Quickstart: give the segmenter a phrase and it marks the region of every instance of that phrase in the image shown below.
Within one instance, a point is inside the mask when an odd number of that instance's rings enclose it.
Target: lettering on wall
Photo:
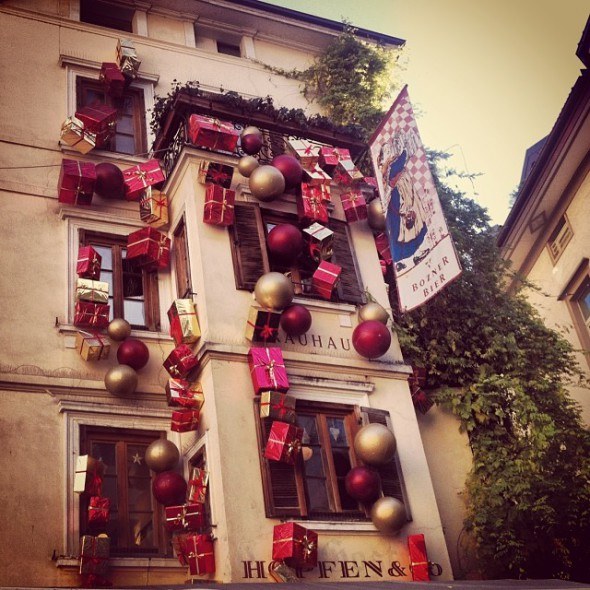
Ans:
[[[294,337],[286,335],[282,335],[277,338],[277,343],[297,345],[312,348],[331,350],[351,351],[351,343],[350,338],[340,337],[336,337],[307,333],[297,337]]]

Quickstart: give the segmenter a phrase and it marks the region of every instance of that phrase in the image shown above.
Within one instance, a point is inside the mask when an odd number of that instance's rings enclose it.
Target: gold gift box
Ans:
[[[140,217],[142,221],[156,228],[168,225],[169,220],[168,211],[168,200],[165,194],[149,186],[144,192],[140,199]]]
[[[177,346],[181,344],[191,344],[196,342],[200,339],[201,333],[196,311],[196,306],[192,299],[176,299],[168,311],[168,317],[170,321],[170,334],[174,340]]]
[[[75,117],[68,117],[62,125],[60,138],[62,142],[83,154],[90,152],[96,145],[96,135],[85,130],[84,123]]]
[[[84,360],[89,361],[101,360],[109,357],[111,346],[111,342],[106,336],[80,331],[76,336],[76,348]]]
[[[107,282],[91,280],[91,279],[78,278],[76,284],[75,301],[86,301],[103,304],[108,304],[109,296],[109,285]]]
[[[128,39],[119,39],[117,46],[117,62],[123,74],[134,79],[136,77],[141,63],[137,56],[137,54],[132,41]]]

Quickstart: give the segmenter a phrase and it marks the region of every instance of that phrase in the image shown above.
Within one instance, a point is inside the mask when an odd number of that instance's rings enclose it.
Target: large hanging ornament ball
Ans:
[[[256,283],[254,293],[256,301],[264,308],[275,310],[281,310],[290,305],[294,296],[293,286],[290,278],[278,272],[268,272],[261,276]]]
[[[360,502],[367,503],[375,501],[380,496],[381,482],[379,473],[373,469],[363,466],[359,466],[351,469],[345,477],[345,488],[348,494],[354,499]]]
[[[96,165],[95,169],[96,175],[95,192],[101,197],[109,199],[124,199],[124,179],[122,171],[116,165],[107,162],[103,162]]]
[[[389,319],[389,315],[383,306],[378,303],[374,302],[369,302],[361,307],[358,314],[360,321],[368,321],[372,320],[380,322],[387,325]]]
[[[254,126],[247,126],[242,130],[241,135],[242,137],[248,135],[253,135],[257,134],[258,135],[262,135],[261,131],[258,127]]]
[[[105,375],[104,381],[106,389],[112,394],[118,396],[124,396],[133,394],[137,388],[138,380],[138,376],[135,370],[131,367],[125,364],[121,364],[109,369]]]
[[[393,460],[396,450],[396,440],[394,434],[387,426],[377,423],[374,423],[363,426],[357,433],[353,442],[355,453],[360,460],[369,465],[378,466],[386,464]]]
[[[270,231],[267,237],[267,246],[273,260],[288,265],[293,264],[303,249],[304,245],[303,236],[301,230],[294,225],[285,223],[277,225]]]
[[[285,189],[285,179],[282,173],[276,167],[269,165],[262,165],[253,170],[249,178],[249,185],[252,195],[259,200],[264,202],[271,201],[283,193]]]
[[[247,154],[251,155],[256,154],[259,152],[263,145],[263,138],[261,134],[249,134],[247,135],[242,135],[240,141],[242,150]]]
[[[303,170],[301,164],[295,157],[286,154],[282,154],[275,157],[271,162],[272,166],[276,167],[281,172],[285,179],[285,189],[287,190],[298,186],[302,183]]]
[[[391,332],[381,321],[372,320],[360,322],[352,333],[352,344],[358,354],[366,358],[371,359],[377,358],[384,355],[389,349],[391,342]]]
[[[381,497],[373,505],[371,509],[371,519],[375,527],[382,533],[388,535],[394,535],[398,533],[407,521],[407,516],[404,504],[396,498],[390,497]]]
[[[254,170],[259,167],[259,163],[257,159],[249,155],[241,157],[238,163],[238,170],[241,175],[245,177],[249,178]]]
[[[128,338],[119,345],[117,352],[117,359],[120,364],[129,366],[134,369],[139,370],[145,366],[149,359],[149,349],[142,341],[134,338]]]
[[[165,471],[158,474],[154,479],[152,485],[152,491],[155,498],[159,503],[168,506],[184,504],[187,490],[187,486],[186,482],[182,476],[174,471]]]
[[[368,223],[371,228],[376,231],[381,232],[386,231],[386,224],[385,217],[382,205],[380,198],[375,198],[367,204],[367,213]]]
[[[180,456],[179,450],[174,443],[166,439],[157,439],[148,446],[145,452],[145,461],[148,467],[155,472],[159,473],[175,469],[178,464]]]
[[[290,336],[299,336],[305,333],[311,328],[312,318],[310,311],[304,306],[299,304],[293,304],[286,308],[281,314],[280,325],[285,333]]]
[[[127,321],[122,318],[114,318],[109,324],[107,330],[108,335],[112,340],[119,341],[123,341],[131,335],[131,325]]]

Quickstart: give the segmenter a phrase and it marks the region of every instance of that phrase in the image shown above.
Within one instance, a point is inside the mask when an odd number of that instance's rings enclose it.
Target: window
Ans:
[[[136,329],[160,331],[158,288],[158,277],[157,272],[148,272],[126,258],[127,237],[84,230],[80,230],[80,246],[92,245],[102,258],[102,262],[100,280],[109,283],[110,318],[124,318]]]
[[[217,40],[216,42],[217,48],[218,53],[229,55],[237,57],[241,57],[241,50],[239,44],[221,41]]]
[[[174,263],[178,298],[185,298],[192,292],[192,288],[190,272],[190,265],[189,261],[187,240],[185,219],[183,217],[178,224],[174,232],[174,245],[173,249],[174,255]]]
[[[264,459],[264,450],[272,423],[271,419],[257,419],[259,439],[262,476],[267,517],[296,517],[314,520],[365,521],[369,519],[364,507],[347,494],[344,485],[346,474],[357,463],[352,444],[355,434],[361,423],[378,422],[388,424],[389,414],[383,411],[340,404],[332,404],[297,400],[297,425],[304,429],[302,451],[295,466]],[[399,467],[396,461],[379,468],[384,495],[392,496],[404,501],[404,492],[399,473]]]
[[[558,260],[573,236],[573,231],[565,214],[560,220],[557,226],[552,233],[548,242],[548,247],[550,255],[555,264]]]
[[[146,152],[144,92],[140,89],[131,87],[126,89],[121,98],[113,98],[107,94],[104,87],[100,81],[76,77],[76,108],[79,109],[85,106],[91,106],[95,104],[105,104],[117,109],[117,121],[115,134],[106,147],[102,148],[114,152],[139,155]]]
[[[164,435],[156,432],[85,426],[81,428],[81,450],[83,454],[89,454],[105,464],[102,495],[110,499],[110,518],[106,529],[111,541],[111,553],[115,556],[144,555],[165,555],[168,542],[163,526],[163,513],[151,494],[152,474],[145,462],[145,451],[149,444]],[[88,527],[87,518],[88,498],[83,493],[80,498],[80,530],[82,534],[94,532]]]
[[[100,26],[119,30],[127,32],[132,32],[132,24],[134,13],[134,9],[121,6],[117,3],[114,3],[103,0],[80,0],[80,21]]]

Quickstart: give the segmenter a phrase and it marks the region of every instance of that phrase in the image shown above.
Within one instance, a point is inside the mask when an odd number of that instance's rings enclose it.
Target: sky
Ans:
[[[405,39],[405,68],[397,74],[406,85],[418,117],[418,125],[423,143],[430,148],[450,152],[449,166],[465,172],[481,174],[471,181],[450,179],[450,184],[459,188],[487,209],[494,223],[502,224],[509,211],[510,194],[518,187],[526,149],[549,133],[582,67],[575,53],[590,10],[589,0],[264,0],[270,3],[338,21],[345,17],[354,25]]]

